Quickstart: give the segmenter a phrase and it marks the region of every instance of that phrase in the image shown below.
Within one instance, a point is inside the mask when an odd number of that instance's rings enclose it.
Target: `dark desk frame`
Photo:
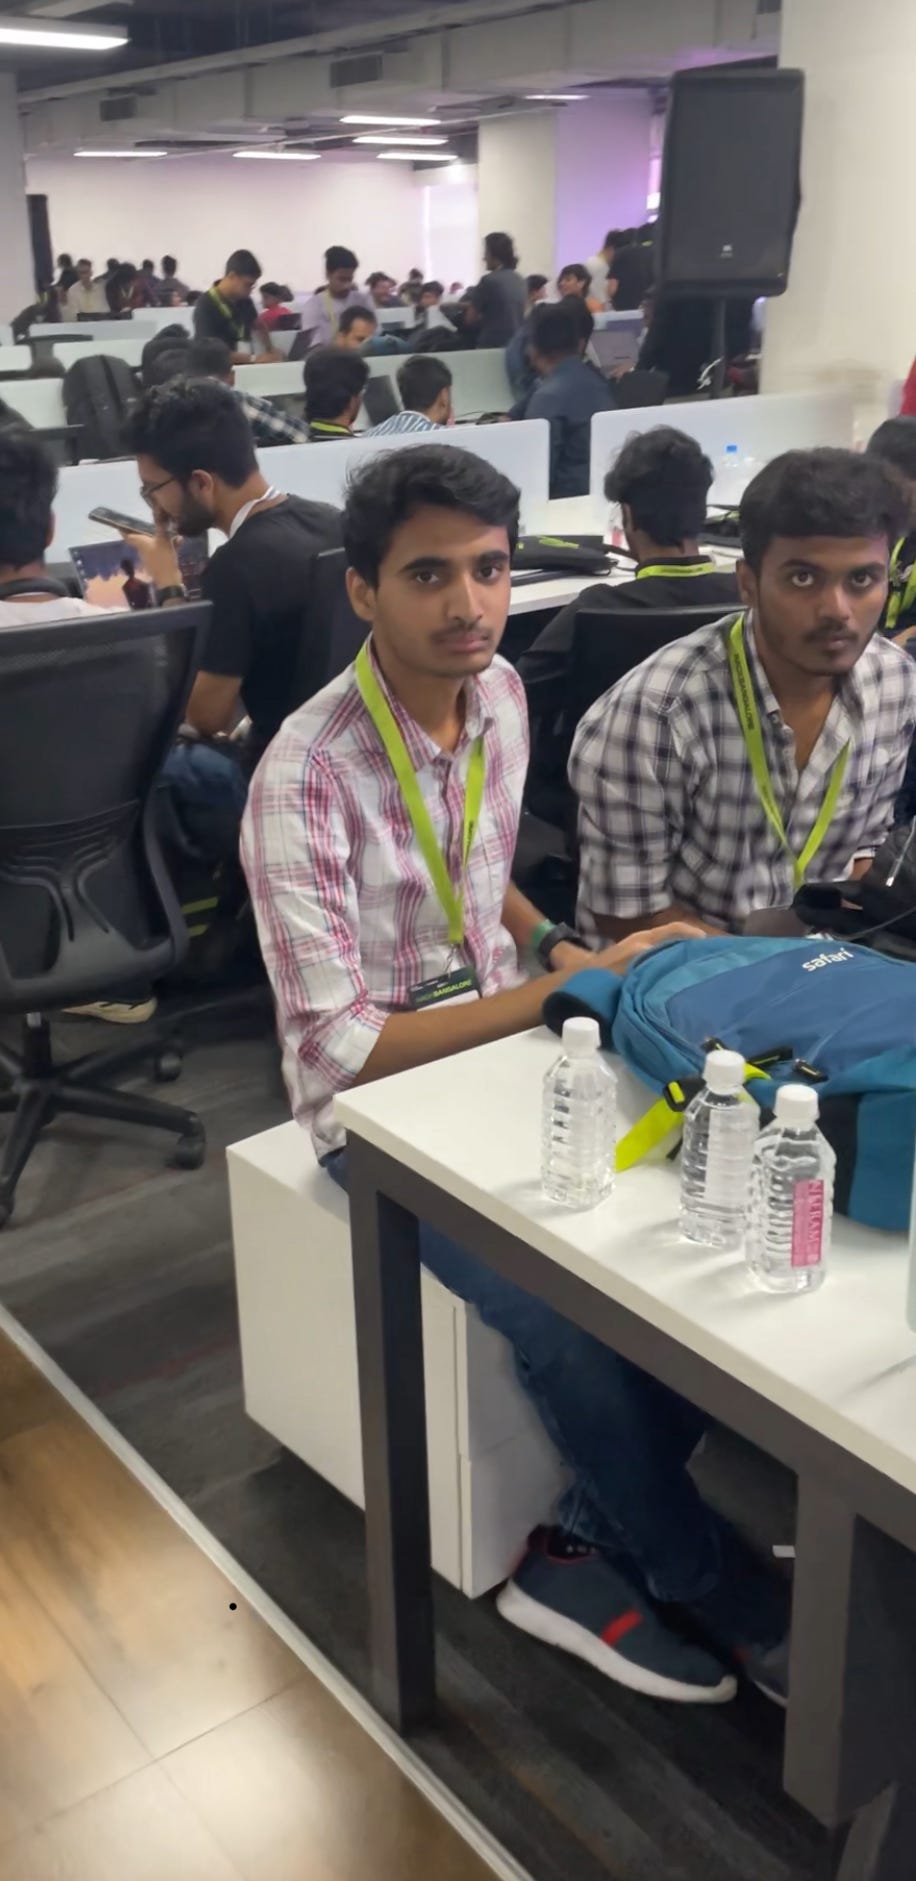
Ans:
[[[436,1710],[435,1668],[418,1228],[421,1219],[448,1235],[499,1274],[522,1287],[788,1466],[799,1478],[791,1681],[784,1768],[785,1789],[833,1833],[829,1871],[837,1881],[912,1881],[916,1871],[916,1496],[773,1403],[351,1131],[349,1135],[349,1182],[365,1484],[373,1690],[378,1709],[403,1734],[430,1722]]]

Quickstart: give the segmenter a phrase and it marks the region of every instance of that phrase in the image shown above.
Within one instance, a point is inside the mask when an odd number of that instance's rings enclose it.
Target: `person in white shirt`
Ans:
[[[614,229],[607,232],[602,248],[585,262],[591,278],[590,296],[606,306],[609,300],[609,282],[613,276],[613,264],[616,249],[622,245],[622,231]]]
[[[433,356],[420,354],[410,358],[398,369],[397,378],[403,409],[373,428],[371,435],[375,436],[395,433],[418,432],[450,425],[455,421],[452,400],[452,375],[444,362]]]
[[[0,628],[52,621],[99,612],[87,602],[69,597],[47,574],[44,557],[54,535],[53,503],[57,488],[57,471],[52,459],[34,432],[12,428],[0,430]],[[17,593],[5,599],[9,585],[16,584]]]
[[[104,284],[93,279],[93,262],[84,258],[77,262],[77,280],[69,289],[62,301],[62,311],[66,319],[75,320],[81,315],[104,315],[108,310]]]

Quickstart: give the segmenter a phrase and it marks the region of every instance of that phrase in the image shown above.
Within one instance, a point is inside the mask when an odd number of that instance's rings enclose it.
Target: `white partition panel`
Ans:
[[[0,372],[7,373],[26,373],[30,370],[32,363],[32,355],[30,350],[26,345],[2,344],[0,348]]]
[[[0,383],[0,395],[6,404],[19,412],[34,428],[55,428],[67,424],[64,403],[62,381],[57,379],[38,379],[18,379]]]
[[[132,368],[140,367],[143,348],[150,335],[122,338],[120,334],[117,338],[94,339],[88,342],[65,342],[53,345],[52,354],[64,367],[65,371],[81,359],[102,355],[119,358]]]
[[[485,413],[508,411],[515,400],[506,371],[503,351],[499,349],[485,349],[481,351],[451,352],[430,355],[442,360],[452,374],[454,406],[457,418],[472,419]],[[371,376],[394,377],[408,355],[376,355],[367,358]]]
[[[257,396],[274,397],[297,395],[302,396],[304,392],[304,361],[245,365],[236,368],[235,382],[238,389]]]
[[[65,561],[68,549],[94,542],[111,542],[116,539],[112,530],[89,520],[90,509],[102,505],[138,519],[152,518],[140,494],[140,478],[134,458],[114,461],[66,467],[60,471],[58,493],[54,504],[55,536],[49,559],[53,562]]]
[[[348,476],[368,459],[384,451],[433,443],[457,447],[477,454],[514,481],[521,491],[522,527],[527,528],[529,515],[541,514],[547,500],[549,480],[549,435],[546,420],[532,420],[512,425],[456,426],[425,433],[396,434],[314,444],[277,446],[258,452],[263,472],[279,487],[307,499],[342,505]]]
[[[183,305],[176,307],[146,308],[130,322],[129,332],[146,328],[146,337],[150,337],[164,328],[178,324],[189,332],[193,332],[193,308]]]
[[[738,469],[750,477],[765,463],[786,450],[824,445],[853,446],[853,402],[845,391],[831,391],[694,401],[598,414],[592,419],[590,489],[594,505],[603,507],[603,485],[608,466],[627,438],[662,424],[675,427],[694,437],[717,468],[731,445],[737,447]],[[727,490],[719,500],[735,501],[734,489]],[[714,484],[711,499],[717,500]]]

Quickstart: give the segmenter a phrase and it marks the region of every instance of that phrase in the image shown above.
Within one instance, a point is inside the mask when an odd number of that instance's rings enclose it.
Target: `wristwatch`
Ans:
[[[532,939],[532,948],[541,965],[548,971],[550,970],[550,957],[556,947],[564,943],[571,944],[587,950],[586,944],[580,935],[572,928],[565,924],[551,924],[544,921],[534,932]]]
[[[180,584],[170,584],[156,590],[157,602],[160,606],[179,601],[187,600],[187,592],[184,586]]]

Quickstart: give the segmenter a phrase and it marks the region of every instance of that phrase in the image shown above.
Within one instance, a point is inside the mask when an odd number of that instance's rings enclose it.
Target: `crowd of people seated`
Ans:
[[[430,433],[421,443],[374,454],[349,481],[343,511],[288,495],[257,462],[256,445],[352,439],[384,308],[411,301],[435,335],[443,284],[374,273],[360,289],[356,254],[338,245],[325,254],[325,281],[304,306],[304,419],[240,390],[234,375],[256,341],[268,359],[288,289],[262,277],[256,256],[241,248],[194,304],[194,337],[158,336],[123,443],[136,459],[151,530],[125,538],[161,606],[185,600],[178,540],[223,534],[201,580],[212,613],[181,736],[164,763],[161,790],[190,843],[224,867],[240,849],[264,965],[273,990],[290,1101],[331,1181],[348,1186],[346,1143],[332,1112],[335,1092],[535,1026],[550,991],[586,963],[623,975],[636,957],[670,937],[736,931],[753,916],[789,906],[806,873],[842,881],[863,873],[906,803],[916,715],[916,669],[906,647],[916,627],[916,417],[882,424],[864,453],[824,448],[779,455],[752,479],[740,503],[738,565],[705,546],[712,465],[690,436],[661,423],[628,440],[609,467],[604,494],[616,508],[633,573],[589,588],[538,632],[516,667],[500,657],[519,522],[517,489],[481,458],[435,441],[453,420],[452,375],[438,348],[406,355],[396,373],[402,408],[376,431]],[[687,1468],[704,1419],[660,1384],[424,1227],[423,1263],[511,1341],[523,1386],[570,1466],[571,1486],[558,1513],[537,1532],[499,1603],[506,1619],[655,1698],[714,1703],[732,1697],[738,1674],[786,1697],[786,1591],[702,1498]],[[484,277],[457,308],[451,332],[508,350],[523,382],[513,414],[549,424],[551,495],[587,490],[591,416],[611,406],[615,390],[588,356],[595,308],[639,306],[651,288],[651,232],[611,231],[594,257],[561,269],[552,300],[544,276],[521,277],[509,236],[487,236]],[[48,594],[45,559],[53,537],[54,470],[37,438],[7,429],[0,434],[0,626],[86,614],[88,603]],[[570,789],[576,806],[577,925],[563,926],[528,900],[511,879],[524,793]],[[567,750],[557,723],[581,619],[611,640],[617,615],[670,612],[672,636],[586,709]],[[349,603],[368,636],[357,661],[300,705],[295,696],[316,556],[343,546]],[[526,694],[554,694],[530,755]],[[63,291],[81,309],[98,284],[87,261]],[[142,290],[181,294],[175,263],[164,261]],[[676,638],[678,609],[708,606],[712,623]],[[641,358],[658,358],[660,299]]]

